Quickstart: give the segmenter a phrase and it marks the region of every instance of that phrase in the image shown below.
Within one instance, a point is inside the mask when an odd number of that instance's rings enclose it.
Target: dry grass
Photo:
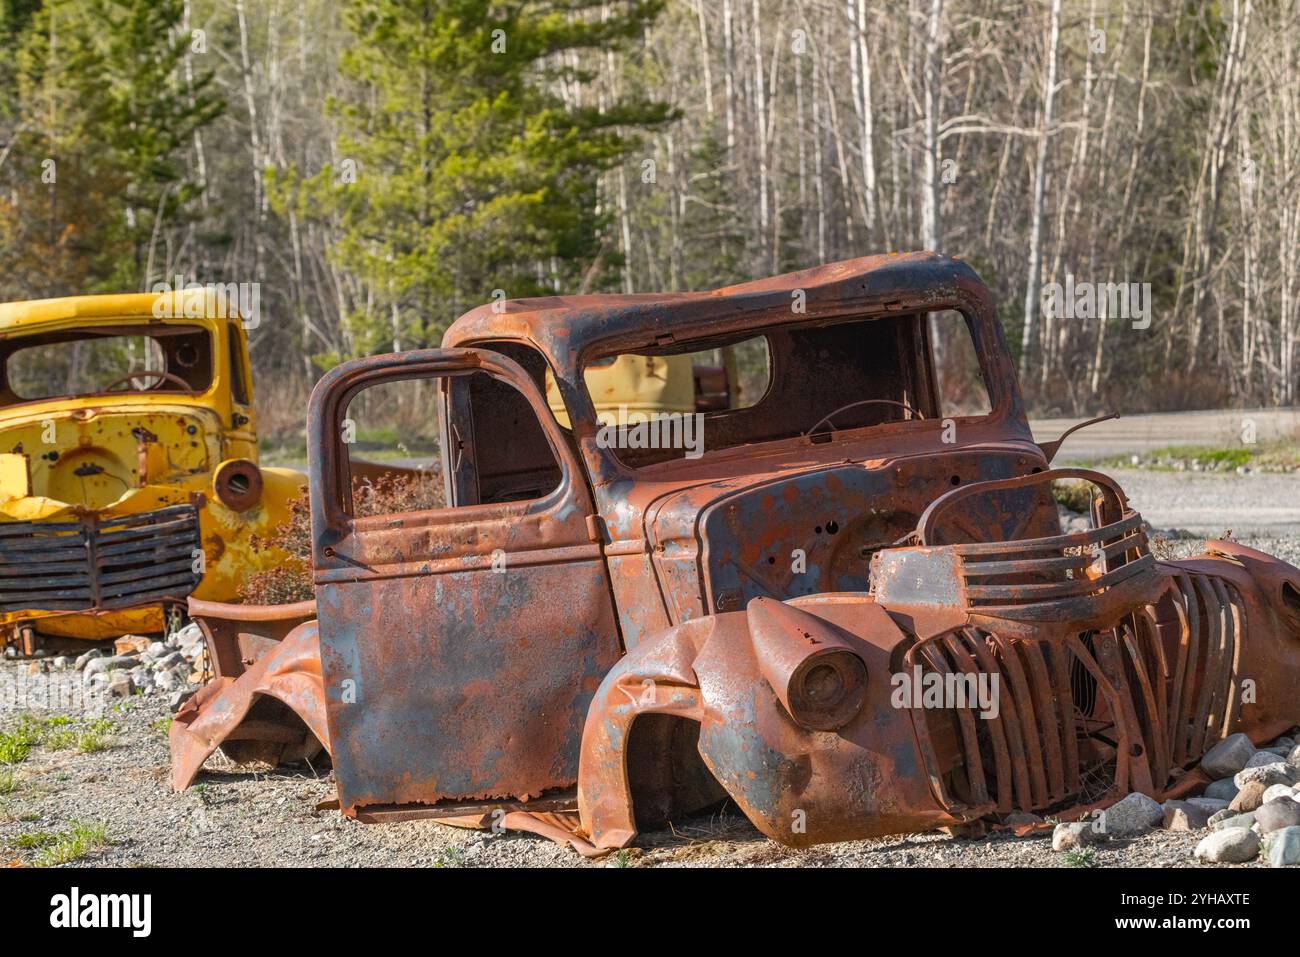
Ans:
[[[310,571],[311,555],[311,525],[308,499],[305,495],[289,503],[290,519],[269,536],[252,540],[254,549],[280,549],[289,557],[276,567],[250,575],[240,588],[240,597],[245,603],[273,605],[309,600],[314,596]],[[433,470],[419,473],[396,473],[357,483],[353,495],[354,512],[359,517],[441,508],[445,503],[441,474]]]

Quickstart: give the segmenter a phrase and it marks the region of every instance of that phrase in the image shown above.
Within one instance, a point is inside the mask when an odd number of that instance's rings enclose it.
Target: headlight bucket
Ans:
[[[224,462],[216,469],[213,481],[213,490],[216,497],[225,507],[237,512],[243,512],[257,505],[261,498],[264,485],[261,471],[256,464],[246,459],[237,459]]]
[[[756,598],[746,607],[751,637],[760,670],[791,718],[807,730],[832,731],[842,727],[858,714],[865,700],[867,685],[867,669],[862,659],[838,628],[824,619],[770,598]]]

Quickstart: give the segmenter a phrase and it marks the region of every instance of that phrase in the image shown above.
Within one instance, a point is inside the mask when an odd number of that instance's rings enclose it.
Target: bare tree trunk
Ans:
[[[1045,52],[1046,61],[1042,113],[1038,134],[1038,151],[1036,159],[1028,268],[1024,309],[1020,363],[1020,377],[1027,378],[1032,367],[1032,354],[1035,343],[1035,317],[1040,298],[1040,278],[1042,231],[1047,157],[1054,118],[1054,101],[1056,89],[1057,53],[1059,44],[1061,0],[1052,0],[1048,36]]]
[[[924,138],[923,149],[923,166],[924,178],[921,194],[922,228],[922,244],[926,249],[938,251],[941,245],[939,215],[939,160],[938,113],[940,108],[939,45],[943,14],[943,0],[931,0],[925,39],[925,59],[923,71]]]

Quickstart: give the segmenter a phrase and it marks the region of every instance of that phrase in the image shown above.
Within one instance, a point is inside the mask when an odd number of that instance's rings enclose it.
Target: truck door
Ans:
[[[313,393],[309,417],[313,559],[328,720],[341,805],[347,811],[383,805],[458,805],[502,799],[527,800],[575,786],[582,728],[591,696],[622,652],[602,548],[589,532],[592,501],[578,464],[535,383],[512,359],[482,349],[422,350],[346,363],[324,377]],[[418,496],[389,495],[389,504],[372,490],[387,480],[373,466],[358,465],[350,447],[361,424],[349,412],[370,389],[393,383],[418,384],[428,398],[430,422],[439,414],[446,504],[431,508]],[[420,481],[398,468],[391,482]]]

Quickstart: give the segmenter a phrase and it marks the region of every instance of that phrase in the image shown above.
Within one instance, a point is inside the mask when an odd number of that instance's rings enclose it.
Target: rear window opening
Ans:
[[[582,377],[603,426],[600,440],[625,466],[638,467],[743,445],[807,436],[813,441],[831,441],[836,432],[918,420],[988,415],[993,405],[967,318],[958,311],[948,311],[790,326],[755,337],[751,331],[716,340],[687,342],[600,358],[586,365]],[[553,409],[559,397],[551,390]]]
[[[181,325],[155,326],[143,331],[139,326],[125,325],[30,335],[0,342],[0,405],[59,398],[140,393],[198,394],[207,390],[213,381],[212,341],[210,333],[202,327]]]
[[[767,337],[750,337],[724,346],[674,354],[651,352],[611,355],[587,363],[582,376],[601,423],[616,426],[625,421],[663,413],[713,413],[753,408],[764,396],[771,386],[771,359]],[[545,384],[548,402],[559,423],[567,429],[571,425],[552,375],[548,371]]]

